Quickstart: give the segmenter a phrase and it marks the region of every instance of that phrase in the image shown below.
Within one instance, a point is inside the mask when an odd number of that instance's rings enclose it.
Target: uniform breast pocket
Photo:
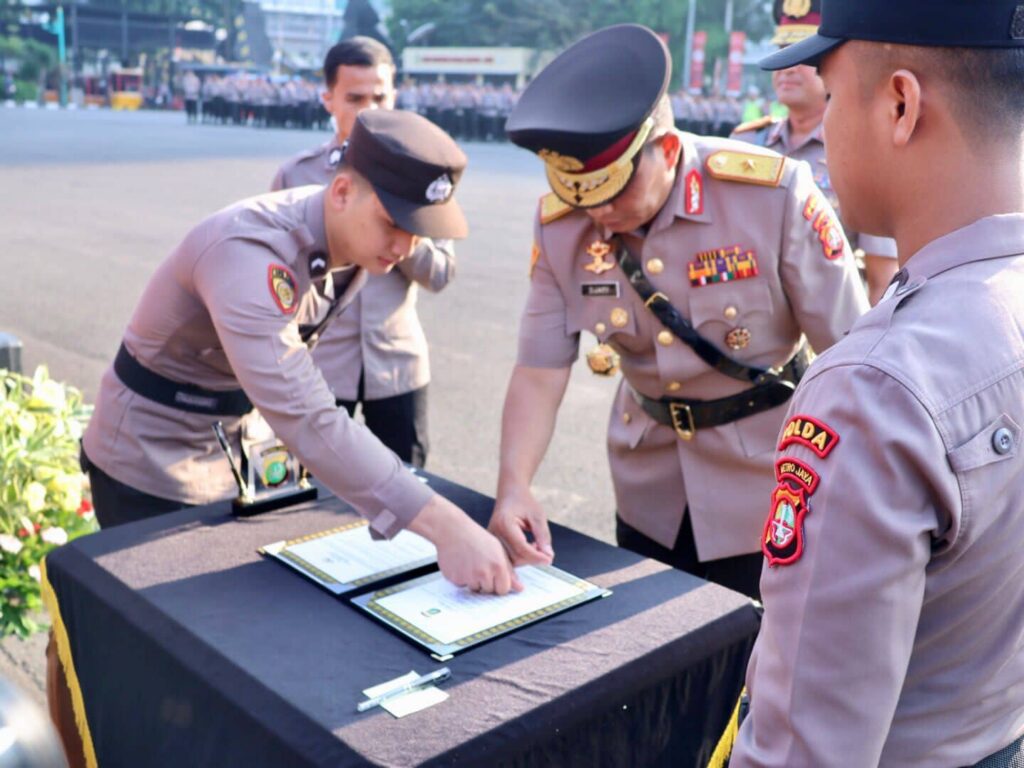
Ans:
[[[594,335],[602,342],[612,340],[626,347],[630,346],[630,339],[635,336],[637,331],[636,318],[632,307],[620,298],[609,296],[600,296],[588,297],[584,295],[574,307],[570,307],[567,313],[567,329],[570,334],[585,331]]]
[[[750,333],[747,343],[753,338],[758,326],[767,322],[774,310],[771,291],[767,283],[761,279],[748,279],[722,284],[715,284],[691,289],[689,297],[690,320],[694,327],[709,341],[723,349],[723,344],[734,351],[745,347],[741,339],[734,339],[731,344],[724,338],[733,330],[743,328]]]

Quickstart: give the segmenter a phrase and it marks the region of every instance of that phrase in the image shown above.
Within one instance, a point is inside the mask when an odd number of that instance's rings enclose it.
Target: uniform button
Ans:
[[[606,325],[602,322],[598,322],[595,326],[595,332],[598,334],[603,334],[606,330]]]
[[[611,310],[610,319],[613,326],[619,328],[626,326],[629,320],[629,313],[624,309],[620,307]]]
[[[736,306],[730,305],[725,308],[723,313],[725,318],[729,320],[736,318],[738,314],[738,310]]]
[[[646,263],[646,269],[648,273],[656,275],[662,273],[664,268],[663,262],[657,258],[651,258]]]
[[[622,420],[624,424],[629,424],[631,421],[631,415],[628,413],[623,413],[622,416]]]
[[[680,390],[682,386],[680,382],[676,381],[668,382],[667,388],[666,386],[667,391],[674,392]]]
[[[673,335],[669,330],[663,330],[658,333],[657,338],[658,343],[664,346],[668,346],[672,344],[673,340]]]
[[[1011,431],[1005,427],[997,430],[993,436],[993,447],[997,454],[1004,455],[1010,452],[1013,447],[1013,437]]]

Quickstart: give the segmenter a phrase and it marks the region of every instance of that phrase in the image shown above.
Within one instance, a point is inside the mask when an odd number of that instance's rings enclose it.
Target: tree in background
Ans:
[[[391,37],[399,53],[404,47],[409,33],[428,22],[436,25],[425,44],[440,46],[521,46],[546,50],[559,50],[587,33],[612,24],[632,22],[643,24],[666,36],[675,62],[675,82],[681,77],[685,52],[685,35],[688,4],[686,0],[564,0],[556,4],[547,0],[392,0],[392,16],[388,20]],[[696,28],[708,32],[707,55],[709,61],[727,56],[728,35],[724,27],[727,0],[695,0],[697,4]],[[733,0],[733,29],[746,32],[750,39],[759,40],[770,35],[773,28],[770,0]]]

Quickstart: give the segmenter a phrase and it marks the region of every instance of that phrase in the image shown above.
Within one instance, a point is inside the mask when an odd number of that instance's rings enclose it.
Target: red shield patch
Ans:
[[[762,550],[770,566],[790,565],[798,560],[803,552],[804,544],[803,526],[804,518],[809,511],[809,506],[805,490],[782,480],[772,494],[772,509],[765,526],[762,544]]]

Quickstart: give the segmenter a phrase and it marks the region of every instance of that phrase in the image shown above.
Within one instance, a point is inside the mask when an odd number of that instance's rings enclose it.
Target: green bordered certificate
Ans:
[[[436,562],[436,549],[429,541],[411,531],[401,531],[391,540],[372,539],[367,521],[358,521],[350,524],[287,541],[281,541],[259,548],[261,554],[278,560],[335,594],[339,595],[386,578],[403,574]]]
[[[525,587],[522,592],[499,596],[478,594],[451,584],[438,572],[353,598],[352,603],[380,621],[429,650],[436,659],[443,660],[461,651],[597,598],[611,595],[609,591],[552,566],[524,566],[516,570]]]

